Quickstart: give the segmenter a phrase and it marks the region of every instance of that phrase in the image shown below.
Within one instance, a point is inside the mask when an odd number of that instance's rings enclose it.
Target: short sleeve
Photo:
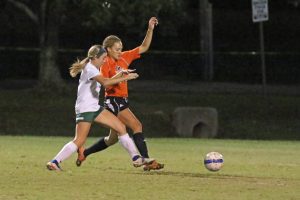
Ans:
[[[128,64],[129,66],[131,62],[139,58],[140,58],[139,49],[139,47],[137,47],[133,49],[128,51],[124,51],[122,55],[122,56],[126,61]]]
[[[96,76],[99,75],[99,71],[96,67],[89,65],[88,64],[87,72],[87,76],[88,80],[90,80]]]

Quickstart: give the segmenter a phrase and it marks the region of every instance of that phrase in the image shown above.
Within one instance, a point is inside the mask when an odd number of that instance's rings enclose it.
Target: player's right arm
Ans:
[[[110,78],[113,79],[114,79],[122,77],[123,75],[127,75],[135,71],[135,69],[126,69],[124,70],[125,69],[122,70],[112,77]]]
[[[111,86],[120,82],[134,79],[138,78],[139,75],[136,73],[128,73],[130,74],[121,77],[115,78],[106,78],[104,77],[100,74],[94,77],[93,79],[100,83],[102,85],[106,88],[106,87]]]

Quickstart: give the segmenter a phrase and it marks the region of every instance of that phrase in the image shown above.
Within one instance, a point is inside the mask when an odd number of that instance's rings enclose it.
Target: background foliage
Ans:
[[[86,51],[92,44],[101,43],[104,37],[111,34],[118,35],[123,41],[125,50],[136,47],[142,42],[146,29],[148,19],[153,15],[159,17],[159,25],[156,30],[150,50],[141,62],[135,64],[144,71],[141,79],[155,80],[163,78],[172,79],[181,77],[185,79],[200,80],[203,64],[200,50],[199,1],[174,1],[170,0],[162,1],[155,0],[139,1],[120,1],[114,0],[108,1],[64,0],[57,6],[63,6],[63,11],[60,17],[59,30],[59,44],[58,65],[63,78],[68,79],[67,70],[70,64],[78,57],[84,56]],[[252,22],[251,2],[225,0],[223,1],[211,1],[213,5],[214,64],[215,74],[213,81],[224,82],[261,83],[261,73],[259,49],[258,25]],[[299,38],[300,30],[298,21],[300,20],[299,9],[295,1],[269,1],[269,21],[264,23],[265,42],[267,73],[267,83],[274,84],[299,84],[300,71],[299,62]],[[0,79],[38,79],[38,55],[39,51],[38,36],[38,27],[27,18],[24,13],[18,12],[7,0],[2,2],[0,16],[0,24],[2,28],[0,35]],[[18,0],[28,4],[33,9],[38,11],[37,5],[42,1],[34,1]],[[152,74],[157,69],[161,70],[161,74]]]

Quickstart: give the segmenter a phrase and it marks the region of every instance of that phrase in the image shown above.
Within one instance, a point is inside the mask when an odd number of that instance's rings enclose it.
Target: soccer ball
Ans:
[[[211,152],[207,153],[204,159],[204,164],[207,169],[211,171],[216,171],[220,170],[223,165],[224,162],[223,155],[218,152]]]

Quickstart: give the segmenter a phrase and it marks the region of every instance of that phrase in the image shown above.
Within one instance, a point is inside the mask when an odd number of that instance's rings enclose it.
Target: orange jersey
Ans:
[[[106,61],[102,66],[100,72],[103,77],[110,78],[117,74],[120,70],[124,69],[124,70],[128,69],[129,66],[133,60],[140,58],[139,50],[139,46],[137,48],[127,51],[122,52],[121,58],[116,61],[112,58],[108,56]],[[105,96],[127,97],[128,97],[128,90],[127,81],[124,81],[119,83],[112,86],[106,88],[105,91]]]

